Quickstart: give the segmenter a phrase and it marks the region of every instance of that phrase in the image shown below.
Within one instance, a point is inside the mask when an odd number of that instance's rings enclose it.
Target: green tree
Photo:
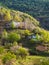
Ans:
[[[28,30],[24,30],[24,34],[26,35],[30,35],[30,31]]]
[[[8,40],[12,42],[19,41],[21,38],[19,34],[12,32],[10,34],[9,32],[8,39]]]
[[[29,55],[29,53],[27,49],[22,47],[19,47],[18,50],[16,50],[15,54],[23,58],[26,58],[27,55]]]
[[[16,27],[14,23],[14,21],[12,21],[11,26],[12,29]]]
[[[3,54],[5,51],[4,47],[0,46],[0,54]]]
[[[9,11],[6,11],[4,17],[5,22],[6,21],[10,21],[12,18],[12,16],[11,16]]]
[[[6,61],[10,61],[12,59],[16,59],[16,55],[12,54],[9,52],[5,54],[2,60],[3,60],[4,63],[6,63]]]
[[[5,39],[7,39],[8,35],[7,31],[5,29],[2,34],[2,38]]]

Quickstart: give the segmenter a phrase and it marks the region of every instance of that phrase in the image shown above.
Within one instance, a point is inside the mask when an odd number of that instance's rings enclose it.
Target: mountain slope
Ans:
[[[6,5],[9,9],[10,8],[24,12],[25,12],[31,15],[36,18],[36,19],[40,21],[41,26],[45,29],[48,29],[49,31],[49,24],[48,26],[49,22],[48,19],[49,21],[49,0],[0,0],[0,4],[1,2],[3,6],[3,3],[5,7]]]
[[[25,13],[19,11],[11,10],[7,8],[5,8],[1,6],[0,7],[0,16],[2,16],[2,19],[0,17],[1,21],[3,18],[3,20],[8,21],[14,20],[19,22],[23,22],[28,19],[29,19],[28,22],[30,21],[31,22],[35,25],[39,25],[39,21],[38,21],[33,17]],[[7,20],[5,18],[7,15]],[[9,20],[8,19],[9,17]]]
[[[45,29],[48,29],[49,31],[49,0],[0,0],[0,4],[1,2],[3,6],[3,3],[5,7],[6,5],[9,9],[10,8],[24,12],[25,12],[31,15],[36,18],[36,19],[40,21],[41,26]],[[42,4],[42,5],[41,6],[41,4]],[[46,25],[46,23],[47,23],[47,24]]]
[[[37,64],[41,65],[45,64],[44,65],[46,64],[49,65],[49,57],[48,59],[49,55],[49,31],[45,30],[42,28],[40,26],[39,22],[33,17],[25,13],[18,11],[13,10],[6,8],[5,8],[1,6],[0,7],[0,34],[1,32],[0,37],[0,65],[29,65],[27,64],[32,65],[39,65]],[[39,56],[32,56],[34,55],[41,55]],[[48,57],[45,57],[46,56]]]
[[[4,8],[4,7],[0,6],[0,31],[1,33],[4,32],[4,29],[7,30],[7,33],[9,31],[13,32],[13,30],[17,31],[17,33],[19,33],[20,34],[21,32],[22,36],[24,35],[25,36],[25,35],[28,35],[26,37],[29,36],[30,39],[30,36],[29,35],[31,35],[32,36],[33,35],[34,36],[35,35],[35,38],[37,37],[37,39],[34,39],[32,40],[33,43],[33,40],[36,42],[36,40],[37,40],[38,43],[44,42],[44,43],[47,43],[48,44],[49,41],[49,31],[45,30],[43,28],[40,27],[39,21],[37,21],[35,18],[25,13],[19,11],[11,10],[12,9]],[[24,39],[27,40],[27,39]],[[2,32],[1,31],[2,30]],[[31,38],[32,39],[32,37]],[[48,36],[47,36],[48,35]],[[34,37],[33,37],[34,38]],[[39,42],[38,41],[39,41]],[[26,42],[25,42],[26,43]]]

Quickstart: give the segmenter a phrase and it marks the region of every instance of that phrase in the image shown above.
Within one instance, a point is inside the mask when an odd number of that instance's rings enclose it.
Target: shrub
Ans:
[[[27,49],[19,46],[17,44],[16,46],[10,47],[11,54],[12,53],[13,53],[18,57],[20,57],[25,58],[28,54],[29,56],[29,53]]]
[[[6,21],[10,21],[12,18],[10,14],[10,11],[6,11],[4,17],[5,22]]]
[[[16,59],[11,59],[10,61],[6,61],[5,65],[18,65],[18,62],[16,62]]]
[[[41,36],[38,34],[36,34],[35,37],[32,37],[30,40],[31,43],[40,43],[42,40]],[[35,35],[31,35],[33,36]]]
[[[16,55],[18,55],[22,57],[22,58],[26,58],[27,55],[29,55],[28,50],[25,48],[21,47],[20,46],[16,52]]]
[[[4,53],[5,51],[4,47],[0,46],[0,54]]]
[[[2,38],[5,39],[7,39],[8,35],[7,31],[5,29],[2,34]]]
[[[20,35],[16,33],[12,33],[14,32],[10,33],[9,33],[8,37],[8,41],[13,42],[21,40],[20,39]]]
[[[29,30],[25,30],[24,33],[26,35],[30,35],[30,31]]]
[[[22,22],[23,19],[18,15],[15,15],[14,17],[14,21],[15,20],[19,22]]]
[[[44,65],[49,65],[49,59],[46,59],[44,60],[39,64]]]
[[[44,59],[45,60],[40,59],[42,60],[37,62],[33,65],[49,65],[49,61]]]
[[[8,49],[12,46],[12,43],[4,43],[5,48],[9,48]]]
[[[9,48],[17,45],[17,42],[12,42],[14,43],[4,43],[5,47],[9,49]]]
[[[14,23],[14,21],[12,21],[11,26],[12,30],[13,29],[16,27]]]
[[[3,60],[3,63],[6,63],[6,61],[10,61],[12,59],[16,59],[16,56],[15,55],[10,53],[11,52],[9,52],[5,54],[2,60]]]

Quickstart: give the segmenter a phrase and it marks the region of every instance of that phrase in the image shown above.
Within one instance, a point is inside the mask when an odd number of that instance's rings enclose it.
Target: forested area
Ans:
[[[42,28],[41,27],[39,23],[39,21],[38,21],[33,17],[25,13],[18,11],[12,10],[7,8],[1,7],[0,10],[0,65],[31,65],[29,64],[34,65],[49,65],[49,57],[48,59],[49,55],[49,31],[45,30]],[[23,25],[22,22],[23,23],[25,23],[24,27]],[[18,24],[21,23],[20,25]]]
[[[49,0],[0,0],[0,65],[49,65],[49,30],[45,30],[48,29],[49,29]]]

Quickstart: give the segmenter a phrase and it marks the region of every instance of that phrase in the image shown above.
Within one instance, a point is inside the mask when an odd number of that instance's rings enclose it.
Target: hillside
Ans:
[[[19,22],[20,26],[19,25],[20,29],[22,27],[25,29],[30,29],[31,31],[31,29],[36,27],[39,26],[39,22],[33,17],[32,17],[29,15],[25,13],[23,13],[19,11],[17,11],[11,10],[7,8],[7,9],[2,7],[1,5],[0,8],[0,26],[2,29],[3,28],[5,27],[2,27],[1,26],[4,26],[5,22],[6,23],[8,27],[8,24],[13,21],[16,23]],[[7,24],[8,21],[9,23]],[[7,12],[7,10],[8,10],[8,11]],[[1,23],[1,21],[2,21],[2,22]],[[26,24],[26,25],[25,26],[25,24]],[[33,27],[32,28],[32,26],[33,26]]]
[[[40,21],[41,26],[45,29],[49,30],[49,20],[48,22],[49,18],[49,0],[0,0],[0,2],[3,6],[3,3],[5,7],[6,6],[9,8],[21,11],[29,14],[36,18],[39,22]]]
[[[48,59],[49,55],[49,31],[45,30],[44,29],[40,27],[40,25],[39,21],[38,21],[33,17],[25,13],[18,11],[13,10],[11,9],[5,8],[1,6],[0,7],[0,65],[46,65],[44,64],[49,65],[49,57]]]

